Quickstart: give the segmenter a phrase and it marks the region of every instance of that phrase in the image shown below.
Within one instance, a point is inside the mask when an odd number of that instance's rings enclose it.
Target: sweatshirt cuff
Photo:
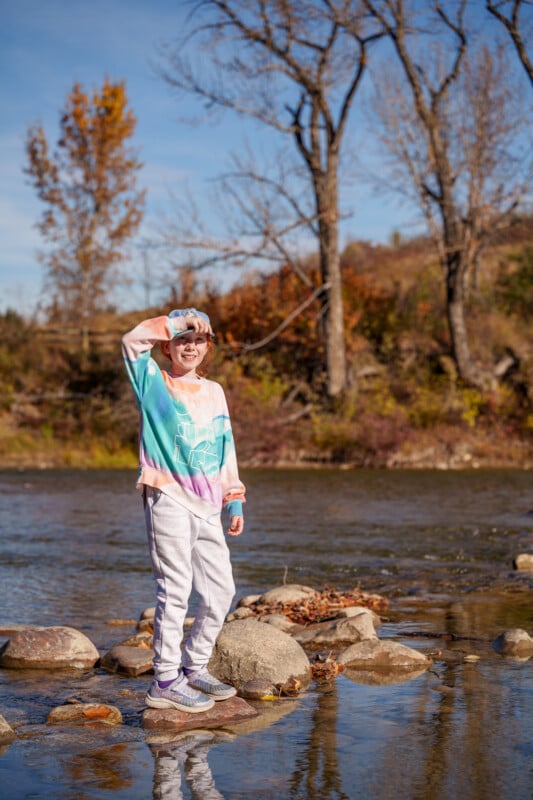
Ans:
[[[243,504],[241,500],[232,500],[225,505],[225,509],[229,516],[243,516]]]

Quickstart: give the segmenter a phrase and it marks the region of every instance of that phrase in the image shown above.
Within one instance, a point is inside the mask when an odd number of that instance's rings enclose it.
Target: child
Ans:
[[[154,679],[146,697],[147,705],[154,708],[172,707],[189,712],[201,712],[236,694],[236,689],[219,681],[207,671],[207,664],[235,592],[229,553],[221,523],[221,508],[230,515],[229,535],[238,536],[243,530],[242,506],[245,490],[240,480],[226,399],[221,385],[200,376],[197,371],[212,344],[213,331],[207,314],[189,308],[144,321],[124,336],[122,342],[127,372],[134,389],[140,413],[140,466],[138,486],[142,491],[152,567],[157,587],[157,602],[154,623]],[[199,607],[182,655],[183,627],[192,587],[199,594]],[[149,353],[157,342],[170,361],[169,370],[161,370]]]

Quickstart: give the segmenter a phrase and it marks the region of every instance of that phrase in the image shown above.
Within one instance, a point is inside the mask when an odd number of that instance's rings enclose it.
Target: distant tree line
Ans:
[[[472,344],[472,329],[480,324],[472,315],[471,294],[476,292],[476,275],[487,250],[522,208],[530,192],[533,163],[531,141],[531,62],[527,49],[532,4],[526,0],[479,3],[475,0],[356,0],[206,0],[196,5],[181,36],[161,52],[161,75],[173,88],[197,97],[206,110],[226,109],[259,122],[281,146],[272,166],[253,152],[235,157],[231,168],[219,177],[228,237],[209,237],[191,202],[177,209],[175,222],[164,231],[164,242],[181,279],[208,265],[270,266],[293,272],[292,304],[256,337],[283,343],[282,333],[295,335],[305,318],[306,334],[319,343],[312,381],[323,380],[324,394],[334,406],[352,386],[354,372],[348,340],[347,310],[359,301],[347,295],[362,288],[346,282],[339,243],[339,220],[346,214],[342,194],[356,119],[352,111],[364,85],[373,93],[372,137],[382,145],[382,188],[398,192],[415,204],[426,224],[440,266],[449,352],[460,381],[483,392],[495,387],[516,365],[516,358],[485,353],[482,360]],[[33,125],[27,136],[28,174],[46,208],[39,227],[48,247],[43,256],[51,294],[53,316],[88,321],[104,306],[111,269],[125,257],[125,246],[140,226],[144,197],[135,184],[141,164],[127,142],[136,129],[133,112],[128,109],[124,83],[107,82],[90,98],[75,84],[62,115],[60,137],[53,155],[42,127]],[[304,245],[311,239],[317,254],[316,268],[310,271]]]

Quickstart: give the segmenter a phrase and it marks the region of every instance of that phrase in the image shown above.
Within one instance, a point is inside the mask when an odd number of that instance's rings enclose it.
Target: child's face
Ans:
[[[189,375],[193,376],[203,360],[207,352],[209,338],[207,334],[192,332],[176,338],[166,343],[167,356],[172,360],[172,371],[174,375],[181,377]]]

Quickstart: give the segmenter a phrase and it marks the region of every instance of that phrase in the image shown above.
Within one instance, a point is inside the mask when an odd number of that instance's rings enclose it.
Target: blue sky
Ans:
[[[220,122],[193,128],[178,121],[183,109],[153,69],[157,45],[179,36],[185,3],[181,0],[18,0],[0,0],[0,109],[0,312],[11,307],[30,317],[37,307],[42,290],[42,268],[35,257],[41,241],[35,225],[43,209],[23,172],[25,135],[30,122],[41,121],[50,142],[56,142],[59,130],[59,116],[67,94],[76,80],[88,91],[101,86],[106,75],[113,80],[125,80],[130,104],[139,120],[134,142],[144,165],[140,179],[148,194],[143,232],[146,236],[169,206],[169,190],[178,194],[186,183],[194,192],[200,209],[207,204],[210,181],[228,165],[229,154],[244,141],[247,132],[245,124],[229,114]],[[353,237],[378,242],[387,241],[392,231],[409,223],[413,216],[393,203],[374,197],[370,188],[358,185],[349,200],[355,216],[344,224],[341,245]],[[141,307],[145,296],[140,282],[141,268],[138,255],[127,265],[135,282],[120,298],[121,307]]]

